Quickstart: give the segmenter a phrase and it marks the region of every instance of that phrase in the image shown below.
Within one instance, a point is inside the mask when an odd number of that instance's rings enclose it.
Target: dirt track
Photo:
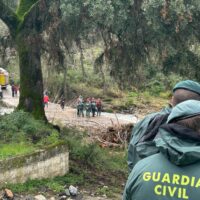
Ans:
[[[59,104],[52,103],[50,102],[48,106],[48,108],[45,108],[45,112],[47,117],[49,121],[50,122],[61,125],[65,126],[69,126],[73,127],[74,126],[82,128],[85,128],[89,130],[94,128],[101,129],[105,129],[108,127],[112,126],[116,126],[124,124],[136,123],[137,122],[137,118],[132,115],[115,114],[107,113],[102,112],[101,116],[95,117],[88,117],[90,118],[82,117],[77,117],[76,110],[76,109],[70,107],[66,107],[64,108],[66,109],[62,110]],[[9,87],[8,86],[7,90],[3,91],[4,93],[3,102],[8,105],[6,106],[16,107],[18,104],[19,100],[19,96],[15,97],[12,97],[11,92],[11,88]]]

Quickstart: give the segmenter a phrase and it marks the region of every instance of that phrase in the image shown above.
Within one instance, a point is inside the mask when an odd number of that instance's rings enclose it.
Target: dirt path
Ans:
[[[73,126],[85,128],[89,130],[89,129],[93,128],[104,129],[110,126],[120,125],[125,124],[135,123],[137,122],[137,118],[132,115],[118,114],[106,113],[102,112],[101,116],[95,117],[85,118],[87,117],[77,117],[76,113],[76,109],[70,107],[66,107],[64,108],[66,109],[62,110],[59,104],[52,103],[50,102],[47,109],[46,107],[45,109],[45,113],[49,121],[50,122],[61,125],[74,127]],[[17,106],[19,101],[19,97],[12,97],[11,93],[11,89],[9,86],[4,92],[3,102],[8,106],[11,107],[15,107]]]

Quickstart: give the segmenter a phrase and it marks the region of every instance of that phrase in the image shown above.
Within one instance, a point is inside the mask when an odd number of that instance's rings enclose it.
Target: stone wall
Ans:
[[[5,182],[10,183],[22,183],[29,179],[34,179],[49,178],[57,176],[61,176],[67,173],[69,169],[69,162],[68,164],[69,155],[67,147],[64,145],[59,145],[55,146],[49,147],[44,150],[37,151],[31,154],[27,155],[19,156],[0,161],[0,183],[2,186]]]

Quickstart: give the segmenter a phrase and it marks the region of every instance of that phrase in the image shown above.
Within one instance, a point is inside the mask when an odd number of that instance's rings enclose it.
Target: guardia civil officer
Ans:
[[[158,153],[143,159],[136,164],[129,176],[124,192],[123,200],[178,200],[178,199],[182,200],[186,199],[191,200],[200,200],[200,101],[192,100],[187,100],[175,106],[168,117],[167,123],[161,126],[155,139],[154,140],[156,146],[159,150],[160,153]]]
[[[171,100],[171,106],[169,106],[165,108],[159,112],[150,114],[148,115],[142,120],[135,125],[133,129],[131,138],[128,149],[128,166],[130,171],[131,171],[135,164],[140,160],[146,157],[154,154],[158,152],[158,150],[155,146],[153,140],[155,137],[158,131],[158,129],[161,125],[166,123],[167,118],[171,111],[171,108],[179,103],[189,99],[200,100],[200,84],[191,80],[187,80],[177,83],[173,89],[173,96]]]

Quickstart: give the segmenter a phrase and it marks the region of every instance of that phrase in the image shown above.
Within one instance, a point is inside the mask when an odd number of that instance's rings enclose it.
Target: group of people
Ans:
[[[187,80],[177,83],[173,89],[173,95],[169,106],[159,112],[147,115],[144,119],[137,123],[133,129],[131,138],[128,149],[128,164],[130,172],[124,191],[123,200],[143,200],[147,199],[152,200],[174,200],[181,199],[198,200],[200,193],[200,84],[191,80]]]
[[[11,85],[12,98],[13,97],[17,96],[19,90],[19,86],[18,86],[13,83]],[[0,86],[0,97],[2,100],[3,96],[3,92],[1,84]]]
[[[102,107],[102,102],[100,98],[96,99],[93,97],[88,97],[88,98],[84,100],[82,96],[80,95],[77,101],[77,116],[79,117],[83,116],[82,117],[86,116],[87,117],[91,117],[89,116],[95,117],[96,115],[99,116],[101,115]]]

